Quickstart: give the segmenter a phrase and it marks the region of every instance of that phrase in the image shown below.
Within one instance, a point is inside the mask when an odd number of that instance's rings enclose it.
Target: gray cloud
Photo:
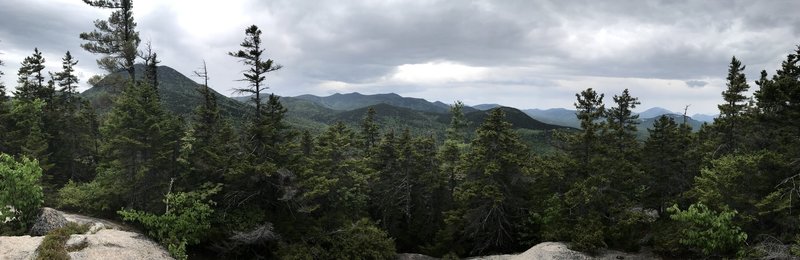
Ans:
[[[288,0],[266,1],[249,0],[230,3],[231,10],[211,10],[198,20],[184,19],[193,15],[184,2],[135,0],[135,14],[143,39],[152,41],[164,63],[188,75],[204,58],[209,63],[213,85],[220,92],[230,94],[243,67],[226,53],[238,48],[246,25],[255,24],[261,26],[267,54],[286,68],[269,76],[268,82],[279,95],[294,95],[306,93],[325,94],[337,90],[318,87],[323,82],[341,82],[347,86],[343,91],[356,90],[366,93],[391,92],[426,95],[422,98],[450,100],[459,99],[459,95],[478,95],[480,103],[502,103],[525,108],[560,102],[567,108],[574,102],[572,94],[559,98],[543,93],[542,86],[552,93],[574,93],[574,86],[560,86],[556,81],[586,77],[674,80],[680,84],[665,85],[672,92],[692,90],[691,96],[717,103],[730,58],[735,55],[747,65],[746,73],[752,80],[760,70],[774,71],[789,52],[794,49],[800,34],[800,17],[786,10],[800,10],[800,2],[786,0],[772,1],[768,4],[746,1],[484,1],[304,1]],[[9,86],[20,57],[28,56],[37,45],[53,62],[69,49],[81,62],[81,69],[87,73],[100,73],[93,61],[96,57],[79,49],[78,33],[92,29],[92,20],[106,18],[109,12],[64,0],[0,0],[0,51],[6,63],[4,80]],[[387,81],[403,64],[421,64],[442,61],[489,69],[489,78],[432,85]],[[647,90],[641,100],[653,100],[643,106],[679,107],[680,102],[657,99],[659,93]],[[642,81],[615,80],[614,89],[640,86]],[[231,27],[206,31],[204,18]],[[529,93],[530,103],[523,102],[524,93]],[[196,6],[214,4],[199,1]],[[714,105],[699,106],[712,110]]]
[[[693,88],[699,88],[708,85],[708,82],[697,80],[690,80],[685,82],[688,87]]]

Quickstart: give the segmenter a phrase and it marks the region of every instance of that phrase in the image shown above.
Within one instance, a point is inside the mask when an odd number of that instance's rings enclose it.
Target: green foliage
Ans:
[[[369,192],[369,184],[374,175],[366,164],[358,155],[358,142],[353,131],[340,123],[332,126],[317,139],[317,144],[314,150],[312,164],[302,173],[299,184],[302,191],[301,200],[304,206],[301,210],[309,213],[313,213],[321,222],[322,227],[330,228],[358,219],[365,214]]]
[[[246,36],[244,41],[239,45],[244,49],[227,53],[233,57],[237,58],[250,68],[243,73],[243,80],[248,82],[249,86],[245,88],[239,88],[235,90],[239,93],[244,93],[252,96],[251,100],[255,105],[254,124],[259,126],[262,115],[262,105],[263,101],[261,96],[263,91],[267,89],[264,83],[267,73],[281,69],[281,66],[273,62],[274,61],[263,56],[265,51],[261,46],[261,37],[262,31],[255,25],[251,25],[245,31]]]
[[[126,221],[133,221],[141,223],[148,231],[149,235],[157,239],[162,245],[166,246],[173,257],[180,259],[187,259],[186,246],[200,243],[211,227],[211,217],[214,211],[213,206],[217,203],[206,199],[220,191],[220,186],[208,188],[203,188],[199,191],[171,193],[166,196],[164,202],[167,206],[166,213],[158,215],[142,211],[132,210],[121,210],[117,213]]]
[[[138,53],[137,49],[140,42],[139,33],[135,30],[137,25],[134,21],[132,0],[119,0],[115,1],[95,0],[84,0],[84,2],[91,6],[101,8],[115,9],[107,20],[94,20],[95,30],[91,32],[80,34],[80,38],[88,42],[80,44],[82,48],[91,53],[103,55],[103,57],[97,60],[97,64],[103,69],[111,73],[124,69],[129,73],[130,78],[134,78],[135,71],[134,67],[134,63]]]
[[[50,231],[43,239],[37,250],[38,253],[36,259],[39,260],[67,260],[71,259],[68,254],[70,251],[75,249],[65,247],[65,243],[69,240],[70,236],[74,234],[81,234],[86,233],[89,229],[89,225],[79,225],[70,221],[66,226]]]
[[[376,226],[369,219],[361,219],[332,233],[326,241],[330,246],[327,250],[326,255],[321,259],[352,259],[356,260],[377,259],[394,259],[396,256],[394,243],[387,233]]]
[[[43,192],[40,183],[42,175],[42,170],[37,161],[23,157],[18,161],[9,155],[0,153],[0,234],[8,232],[25,232],[33,223],[38,214],[43,202]]]
[[[678,243],[706,256],[720,256],[737,254],[744,244],[748,236],[733,222],[733,218],[737,215],[737,211],[729,211],[727,210],[719,212],[711,210],[702,203],[697,203],[690,206],[687,210],[683,211],[674,205],[668,209],[671,219],[681,223],[679,231],[681,237]]]
[[[32,157],[38,160],[41,167],[46,171],[52,167],[50,163],[50,155],[48,152],[48,135],[45,131],[44,112],[45,102],[39,99],[28,102],[16,99],[12,101],[12,109],[9,115],[8,127],[9,131],[7,134],[8,139],[6,144],[11,154],[20,154]]]
[[[57,204],[60,208],[64,208],[80,212],[100,214],[112,211],[116,209],[114,205],[121,205],[117,198],[121,195],[119,190],[113,189],[118,185],[114,180],[117,176],[104,172],[100,172],[95,180],[87,183],[79,183],[70,181],[58,191],[58,195]]]
[[[645,175],[644,185],[648,188],[644,195],[645,207],[657,209],[663,214],[668,206],[685,200],[681,195],[692,187],[694,178],[699,172],[700,159],[697,150],[697,139],[688,126],[684,124],[679,125],[670,117],[663,116],[657,119],[652,129],[648,129],[649,137],[645,142],[641,155],[643,166],[654,165],[659,167],[643,167]]]
[[[30,102],[36,99],[40,99],[44,101],[48,101],[52,100],[54,92],[54,88],[52,84],[46,84],[44,75],[43,74],[45,60],[37,48],[35,47],[33,55],[25,58],[22,63],[18,73],[18,80],[19,86],[14,93],[16,98],[26,102]]]
[[[181,125],[179,121],[171,115],[166,113],[160,103],[156,89],[149,85],[144,84],[128,85],[121,97],[116,100],[115,105],[101,128],[105,141],[101,147],[101,153],[106,159],[100,166],[99,171],[111,175],[116,175],[121,181],[113,181],[108,183],[121,184],[113,188],[119,190],[124,204],[139,209],[151,210],[159,206],[157,202],[163,193],[167,190],[170,178],[177,177],[181,170],[176,162],[179,154],[180,143]],[[111,208],[118,208],[123,205],[115,205]]]
[[[457,217],[457,222],[450,222],[464,229],[458,232],[467,240],[472,253],[478,253],[490,250],[496,250],[515,246],[517,242],[511,232],[513,223],[520,221],[521,214],[520,209],[525,207],[524,203],[527,186],[525,181],[527,153],[528,150],[511,129],[511,124],[505,120],[505,115],[502,109],[494,109],[488,118],[479,128],[467,154],[463,158],[460,166],[465,175],[465,179],[457,186],[453,195],[456,206],[454,211],[449,213]]]

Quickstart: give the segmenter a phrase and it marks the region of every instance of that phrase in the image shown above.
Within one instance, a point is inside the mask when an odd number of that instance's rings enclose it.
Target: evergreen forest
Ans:
[[[564,127],[526,120],[517,109],[497,108],[481,111],[458,102],[429,109],[437,113],[379,104],[337,114],[323,122],[310,120],[329,111],[307,100],[269,94],[270,73],[285,69],[270,57],[259,26],[230,29],[243,32],[240,46],[230,46],[229,58],[240,62],[243,72],[236,90],[241,102],[222,96],[208,86],[210,64],[201,63],[193,76],[199,83],[182,85],[181,93],[164,91],[180,76],[161,66],[157,53],[139,38],[131,0],[84,0],[90,8],[110,9],[111,15],[94,23],[96,30],[80,34],[82,51],[97,54],[97,65],[108,73],[90,81],[94,88],[80,94],[74,66],[78,63],[67,50],[59,68],[46,68],[42,53],[33,45],[16,76],[0,74],[0,221],[0,235],[23,235],[29,230],[42,206],[120,221],[140,229],[177,259],[394,259],[397,253],[417,253],[450,259],[484,255],[518,253],[544,241],[566,241],[573,250],[594,254],[606,248],[634,253],[646,247],[663,256],[677,258],[754,258],[766,256],[772,246],[786,247],[800,257],[800,47],[789,52],[776,72],[761,71],[752,87],[744,73],[744,61],[732,57],[728,70],[718,118],[693,130],[688,117],[660,116],[641,134],[639,116],[632,111],[646,101],[637,99],[635,90],[604,94],[589,88],[575,94],[574,114],[581,127]]]

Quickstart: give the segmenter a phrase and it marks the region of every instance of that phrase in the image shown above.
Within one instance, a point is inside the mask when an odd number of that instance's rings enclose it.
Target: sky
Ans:
[[[460,100],[469,105],[494,103],[521,108],[574,108],[575,94],[589,87],[606,94],[605,103],[609,106],[613,97],[626,88],[643,103],[638,110],[656,106],[680,112],[688,105],[690,113],[716,114],[731,57],[735,56],[747,66],[745,72],[753,90],[761,69],[773,74],[785,57],[800,45],[800,1],[591,1],[503,1],[371,0],[134,0],[134,15],[142,41],[151,43],[163,64],[190,76],[205,60],[208,64],[211,87],[225,95],[233,95],[232,89],[247,86],[240,80],[244,65],[226,53],[240,49],[246,27],[253,24],[261,28],[266,56],[284,67],[267,75],[268,91],[283,96],[358,92],[364,94],[393,93],[448,103]],[[93,20],[107,19],[112,10],[92,8],[79,0],[0,0],[0,60],[5,61],[3,82],[10,88],[16,87],[16,73],[23,58],[32,54],[35,46],[45,54],[47,70],[58,71],[63,54],[69,50],[79,61],[77,72],[82,82],[81,92],[89,87],[85,82],[91,75],[102,74],[95,61],[99,57],[80,49],[79,33],[93,31]]]

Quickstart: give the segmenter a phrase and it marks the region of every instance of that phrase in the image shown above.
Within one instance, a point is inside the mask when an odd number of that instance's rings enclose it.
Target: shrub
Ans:
[[[719,213],[711,210],[701,203],[697,203],[690,206],[688,210],[682,211],[675,204],[668,209],[671,219],[681,223],[679,230],[680,237],[679,242],[682,245],[687,247],[692,251],[700,253],[706,256],[713,256],[730,255],[738,252],[747,238],[747,234],[741,231],[741,229],[733,223],[733,219],[738,212],[727,210]]]
[[[363,219],[354,223],[350,226],[339,230],[330,236],[328,241],[330,245],[326,258],[333,259],[394,259],[396,255],[394,241],[388,237],[387,233],[379,228],[373,223],[367,219]]]
[[[62,259],[65,260],[71,259],[68,254],[69,249],[65,248],[65,244],[72,234],[81,234],[86,233],[89,229],[88,225],[80,225],[71,222],[63,227],[49,232],[44,238],[37,251],[38,251],[37,259],[56,260]]]
[[[187,245],[200,243],[201,239],[211,228],[211,216],[214,211],[211,207],[216,203],[206,198],[220,191],[220,185],[212,188],[205,188],[198,191],[172,193],[167,195],[163,202],[167,205],[167,212],[161,215],[157,215],[143,211],[131,210],[121,210],[117,212],[126,221],[136,221],[140,223],[148,230],[148,234],[156,239],[167,248],[171,255],[178,259],[187,259],[186,250]]]
[[[42,170],[37,161],[23,157],[19,160],[16,160],[8,154],[0,154],[0,233],[20,233],[25,232],[30,225],[34,222],[42,205],[44,196],[40,183],[42,175]]]

